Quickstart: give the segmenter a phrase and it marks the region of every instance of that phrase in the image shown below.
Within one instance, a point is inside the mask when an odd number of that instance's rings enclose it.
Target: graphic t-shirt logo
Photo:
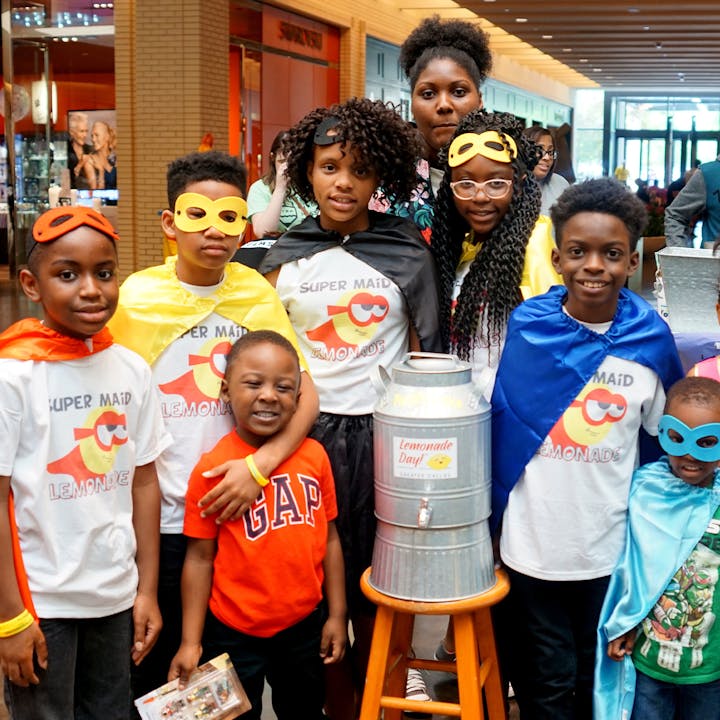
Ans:
[[[187,363],[190,370],[175,379],[159,385],[160,392],[170,395],[178,395],[184,398],[187,405],[207,401],[217,400],[220,392],[221,381],[224,376],[226,364],[226,356],[231,346],[231,342],[226,338],[213,338],[202,345],[197,353],[189,355]]]
[[[378,330],[379,324],[387,317],[389,310],[389,302],[384,296],[372,294],[366,291],[352,291],[341,296],[339,304],[327,306],[327,312],[330,319],[314,329],[308,330],[306,334],[310,340],[322,342],[329,349],[350,348],[354,349],[372,340]]]
[[[46,465],[48,473],[70,475],[78,485],[87,480],[105,475],[113,469],[115,458],[120,446],[126,443],[128,438],[126,416],[110,406],[103,406],[90,413],[83,427],[74,428],[73,433],[76,445],[68,454]]]
[[[553,444],[568,447],[583,449],[600,443],[607,436],[614,424],[622,420],[627,411],[628,404],[624,396],[611,390],[608,386],[597,383],[588,383],[568,408],[550,432],[549,437]]]

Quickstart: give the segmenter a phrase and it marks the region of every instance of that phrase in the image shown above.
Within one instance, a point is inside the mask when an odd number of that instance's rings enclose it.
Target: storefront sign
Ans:
[[[279,24],[279,38],[306,47],[321,51],[323,37],[321,32],[302,27],[282,20]]]

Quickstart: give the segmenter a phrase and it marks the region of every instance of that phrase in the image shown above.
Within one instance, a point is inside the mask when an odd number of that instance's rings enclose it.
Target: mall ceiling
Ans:
[[[720,87],[720,3],[716,0],[685,2],[674,0],[608,0],[604,2],[586,2],[580,0],[456,0],[457,4],[581,74],[591,82],[609,90],[634,88],[662,92],[684,92],[702,88],[717,91]],[[532,55],[515,44],[503,34],[496,38],[491,31],[493,49],[504,54],[515,55],[519,63],[527,64]],[[401,7],[417,9],[423,7],[431,15],[433,0],[400,0]]]

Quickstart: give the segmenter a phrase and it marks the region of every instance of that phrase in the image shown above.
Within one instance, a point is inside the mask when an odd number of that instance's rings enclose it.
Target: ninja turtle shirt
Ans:
[[[633,662],[638,670],[660,681],[679,684],[693,684],[710,682],[720,679],[720,654],[717,649],[720,636],[717,616],[720,611],[720,591],[718,584],[720,561],[720,507],[691,554],[675,574],[668,586],[641,625],[633,654]]]

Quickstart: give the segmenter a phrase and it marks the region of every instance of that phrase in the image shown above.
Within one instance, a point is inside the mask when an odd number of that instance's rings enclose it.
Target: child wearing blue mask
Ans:
[[[611,579],[600,621],[594,707],[596,720],[631,718],[635,720],[672,720],[676,718],[717,718],[720,714],[720,626],[714,621],[720,611],[720,594],[717,590],[720,564],[720,483],[717,476],[720,463],[720,383],[708,378],[692,377],[680,380],[669,390],[664,415],[659,424],[659,442],[668,456],[635,471],[629,502],[629,519],[624,551]]]

